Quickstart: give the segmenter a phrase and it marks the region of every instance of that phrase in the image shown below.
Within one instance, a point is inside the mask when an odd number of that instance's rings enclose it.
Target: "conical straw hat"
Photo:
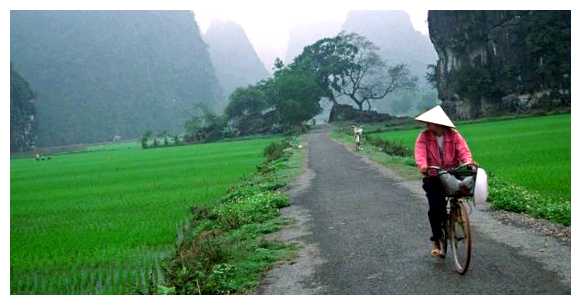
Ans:
[[[441,107],[442,106],[437,105],[431,109],[421,114],[415,118],[415,120],[430,123],[446,126],[454,128],[456,127],[453,123]]]

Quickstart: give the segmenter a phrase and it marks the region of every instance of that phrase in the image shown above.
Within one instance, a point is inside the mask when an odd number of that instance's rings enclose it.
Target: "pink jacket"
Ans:
[[[450,128],[444,134],[444,160],[441,160],[436,138],[431,131],[425,130],[420,133],[416,141],[415,150],[415,159],[418,169],[429,166],[438,166],[446,169],[450,169],[458,166],[464,163],[473,163],[471,153],[466,142],[459,132]]]

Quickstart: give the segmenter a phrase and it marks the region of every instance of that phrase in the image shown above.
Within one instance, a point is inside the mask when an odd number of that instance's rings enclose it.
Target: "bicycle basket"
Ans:
[[[439,176],[443,186],[444,192],[446,196],[462,197],[467,196],[472,196],[474,189],[474,176],[469,176],[462,179],[458,179],[453,175],[449,173],[444,173]]]
[[[473,196],[474,192],[475,180],[475,174],[474,170],[468,169],[460,168],[453,171],[441,173],[439,176],[444,189],[444,192],[446,196],[460,197]]]

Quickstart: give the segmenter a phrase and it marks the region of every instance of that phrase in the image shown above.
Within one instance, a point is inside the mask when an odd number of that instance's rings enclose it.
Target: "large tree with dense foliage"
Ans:
[[[324,93],[324,96],[330,100],[333,104],[337,104],[336,96],[336,92],[339,88],[339,80],[346,75],[348,71],[354,68],[353,61],[356,55],[357,51],[354,45],[348,43],[343,32],[334,37],[320,39],[314,43],[305,47],[302,53],[295,58],[294,62],[290,64],[291,69],[306,71],[314,75],[317,84]]]
[[[315,75],[306,71],[298,69],[296,70],[286,67],[276,71],[274,81],[270,90],[273,103],[282,124],[288,128],[299,125],[303,122],[308,120],[320,113],[322,109],[320,106],[319,101],[325,94],[318,84]]]
[[[259,86],[248,86],[235,89],[229,98],[229,103],[225,109],[225,113],[228,118],[233,118],[243,116],[256,114],[268,107],[268,104],[264,93]]]
[[[319,85],[316,74],[303,66],[293,65],[286,66],[278,59],[275,63],[275,71],[273,77],[260,81],[255,85],[236,89],[229,98],[229,103],[225,111],[225,115],[229,122],[229,125],[236,129],[242,135],[259,132],[291,130],[320,113],[322,109],[319,103],[320,99],[325,96],[325,92]]]

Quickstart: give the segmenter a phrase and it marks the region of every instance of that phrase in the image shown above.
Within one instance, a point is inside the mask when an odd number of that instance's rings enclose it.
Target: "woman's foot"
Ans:
[[[431,255],[435,257],[443,257],[443,254],[441,250],[440,243],[439,241],[433,241],[433,247],[432,245]]]

